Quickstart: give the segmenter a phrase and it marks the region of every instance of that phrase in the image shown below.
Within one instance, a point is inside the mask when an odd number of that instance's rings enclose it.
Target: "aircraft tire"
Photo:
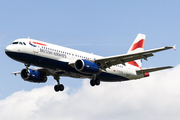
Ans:
[[[64,89],[64,85],[62,84],[58,84],[60,85],[56,85],[55,84],[54,89],[56,92],[63,91]]]
[[[62,84],[59,85],[59,90],[62,91],[64,90],[64,85]]]
[[[97,86],[100,85],[100,80],[97,79],[96,78],[95,83]]]
[[[96,85],[95,80],[90,80],[90,84],[91,86],[95,86]]]
[[[56,92],[59,92],[59,87],[60,86],[56,85],[55,84],[54,89]]]

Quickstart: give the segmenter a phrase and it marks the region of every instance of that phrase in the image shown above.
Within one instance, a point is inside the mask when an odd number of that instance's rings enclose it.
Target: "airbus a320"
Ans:
[[[142,59],[147,60],[148,57],[152,57],[154,53],[173,48],[175,49],[175,46],[168,46],[160,48],[148,50],[144,51],[145,35],[143,34],[138,34],[136,38],[130,48],[127,54],[123,54],[114,56],[104,57],[72,49],[52,44],[37,40],[28,38],[22,38],[14,40],[12,43],[5,48],[5,53],[11,58],[22,63],[27,67],[17,72],[13,72],[13,74],[20,74],[22,78],[26,81],[38,83],[45,83],[47,80],[47,76],[53,76],[57,83],[58,84],[53,87],[56,92],[64,90],[64,85],[60,83],[60,77],[66,76],[76,78],[86,78],[90,79],[90,86],[96,86],[100,85],[100,82],[113,82],[133,80],[148,77],[150,72],[152,72],[170,68],[172,68],[172,66],[159,67],[157,68],[142,69]],[[39,67],[37,68],[30,68],[30,64]]]

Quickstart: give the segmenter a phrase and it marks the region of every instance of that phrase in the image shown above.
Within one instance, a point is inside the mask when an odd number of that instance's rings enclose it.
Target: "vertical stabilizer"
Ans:
[[[142,52],[144,51],[144,47],[145,39],[146,36],[143,34],[139,33],[131,46],[128,52],[126,53],[128,54]],[[142,64],[142,63],[141,59],[137,59],[139,60],[136,60],[129,62],[128,63],[134,66],[141,68]]]

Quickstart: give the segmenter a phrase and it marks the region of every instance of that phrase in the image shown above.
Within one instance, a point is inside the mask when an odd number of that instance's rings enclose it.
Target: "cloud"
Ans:
[[[101,82],[101,86],[91,87],[88,80],[84,80],[82,87],[75,91],[71,91],[71,88],[66,88],[65,91],[57,93],[53,91],[53,86],[47,86],[40,88],[36,88],[30,91],[19,91],[11,95],[5,99],[0,101],[0,119],[3,120],[15,119],[22,120],[20,119],[32,120],[47,120],[51,119],[56,120],[63,119],[72,120],[76,119],[81,120],[89,120],[94,119],[103,120],[107,120],[111,119],[116,120],[122,119],[131,120],[157,120],[161,119],[166,120],[172,119],[175,120],[179,120],[180,116],[179,112],[180,110],[180,103],[179,105],[180,97],[180,78],[179,80],[180,65],[174,68],[175,69],[160,71],[161,72],[152,73],[150,77],[138,80],[134,80],[126,82],[114,83],[105,83]]]

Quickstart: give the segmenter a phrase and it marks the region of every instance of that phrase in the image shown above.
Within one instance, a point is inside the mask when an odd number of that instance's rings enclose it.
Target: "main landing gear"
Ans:
[[[54,78],[57,82],[57,85],[54,86],[54,90],[57,92],[65,90],[64,89],[64,85],[62,84],[60,84],[59,79],[60,81],[60,77],[58,76],[54,76]]]
[[[93,86],[98,85],[96,86],[100,85],[100,80],[96,78],[97,79],[94,79],[90,80],[90,85]]]
[[[98,85],[96,86],[100,85],[100,80],[98,79],[96,73],[95,75],[94,73],[93,78],[94,79],[90,80],[90,85],[93,86]]]

